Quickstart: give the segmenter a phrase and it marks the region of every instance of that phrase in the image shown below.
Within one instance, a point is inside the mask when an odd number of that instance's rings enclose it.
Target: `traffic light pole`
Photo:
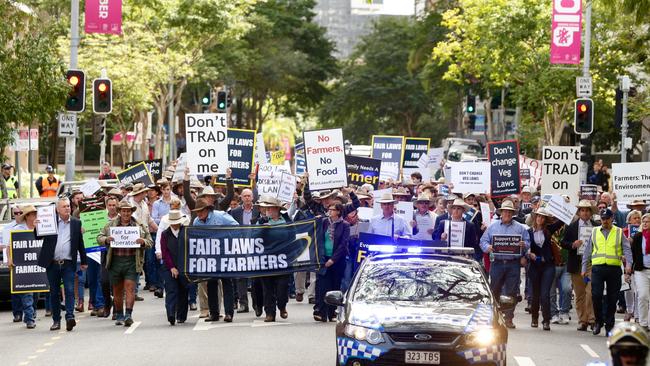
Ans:
[[[71,0],[71,20],[70,57],[70,69],[76,69],[78,64],[79,31],[79,0]],[[75,157],[76,137],[66,137],[65,154],[65,181],[74,181],[75,163]],[[55,167],[57,162],[52,162]]]
[[[628,126],[628,110],[627,106],[628,100],[628,96],[630,89],[630,80],[628,76],[620,76],[620,87],[623,94],[622,103],[621,143],[621,163],[625,163],[627,156],[627,149],[626,145]]]

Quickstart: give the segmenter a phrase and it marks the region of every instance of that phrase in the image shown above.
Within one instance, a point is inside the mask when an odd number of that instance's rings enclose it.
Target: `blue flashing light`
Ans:
[[[371,252],[392,253],[396,252],[397,246],[393,245],[368,245],[368,251]]]

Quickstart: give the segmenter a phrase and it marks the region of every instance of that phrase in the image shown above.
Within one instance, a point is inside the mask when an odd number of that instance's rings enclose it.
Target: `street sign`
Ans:
[[[576,80],[576,93],[578,98],[585,97],[591,97],[592,95],[592,78],[590,77],[577,77]]]
[[[59,122],[58,129],[58,137],[76,137],[77,125],[77,118],[76,114],[72,113],[59,113],[59,119],[58,117]]]

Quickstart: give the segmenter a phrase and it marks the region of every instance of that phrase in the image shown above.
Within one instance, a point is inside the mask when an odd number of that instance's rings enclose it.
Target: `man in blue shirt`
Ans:
[[[480,246],[484,253],[489,253],[492,261],[490,271],[490,286],[493,293],[497,299],[500,297],[502,288],[507,296],[516,296],[517,291],[517,287],[520,281],[520,260],[530,247],[530,239],[527,230],[525,226],[513,220],[513,216],[516,210],[512,202],[508,200],[504,202],[498,211],[501,220],[495,220],[486,230],[482,236],[480,242]],[[505,254],[495,252],[493,246],[493,237],[499,235],[519,236],[520,251],[516,254]],[[514,308],[504,311],[504,315],[507,327],[513,329],[515,326],[512,320],[514,316]]]

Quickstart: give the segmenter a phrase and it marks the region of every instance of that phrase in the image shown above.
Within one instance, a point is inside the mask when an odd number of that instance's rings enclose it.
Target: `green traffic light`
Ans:
[[[472,106],[468,106],[467,110],[469,113],[473,113],[474,112],[474,108]]]
[[[202,99],[202,103],[205,105],[209,104],[209,98],[207,97],[203,97]]]
[[[220,109],[225,109],[225,104],[224,103],[220,103],[219,106]]]

